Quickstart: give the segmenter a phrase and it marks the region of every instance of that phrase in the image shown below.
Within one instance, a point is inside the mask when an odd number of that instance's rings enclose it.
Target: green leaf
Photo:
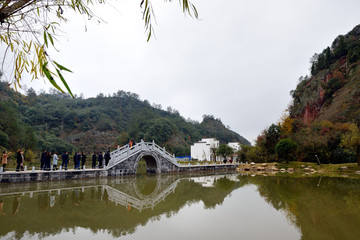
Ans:
[[[58,73],[59,77],[66,88],[71,96],[74,98],[74,97],[67,83],[59,70],[60,69],[56,69],[57,73]]]
[[[57,84],[52,76],[50,72],[47,68],[48,67],[46,67],[48,63],[46,62],[43,66],[42,64],[42,69],[45,75],[51,84],[57,89],[61,92],[64,93],[64,92]]]
[[[47,33],[48,36],[52,45],[54,46],[53,38],[52,38],[51,34]]]
[[[147,40],[147,42],[150,40],[151,36],[151,28],[150,28]]]
[[[44,41],[47,47],[48,47],[48,43],[47,38],[46,31],[44,31]]]
[[[69,71],[67,72],[72,72],[72,71],[61,65],[55,61],[53,61],[60,70]]]

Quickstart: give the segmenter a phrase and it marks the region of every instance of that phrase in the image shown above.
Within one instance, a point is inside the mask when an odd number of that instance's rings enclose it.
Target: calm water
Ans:
[[[111,239],[217,239],[335,239],[360,239],[360,180],[342,178],[312,177],[300,178],[291,177],[257,176],[253,177],[231,174],[227,175],[203,176],[176,175],[162,176],[145,176],[59,182],[0,185],[0,239],[75,239]]]

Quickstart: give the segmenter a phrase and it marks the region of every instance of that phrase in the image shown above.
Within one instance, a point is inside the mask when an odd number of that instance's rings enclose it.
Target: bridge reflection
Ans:
[[[102,201],[111,202],[116,205],[121,205],[129,209],[138,209],[140,212],[146,209],[152,209],[161,202],[165,201],[167,197],[175,192],[180,181],[190,181],[198,184],[204,187],[214,187],[216,181],[222,178],[226,178],[232,181],[238,181],[236,173],[231,175],[200,176],[196,177],[182,177],[178,175],[174,175],[162,176],[158,175],[152,176],[144,176],[128,177],[109,179],[74,181],[62,183],[40,183],[27,184],[19,186],[18,184],[12,185],[0,186],[0,199],[6,198],[14,196],[20,204],[20,197],[33,198],[38,195],[39,209],[53,208],[55,204],[62,204],[71,194],[71,199],[75,206],[81,205],[85,198],[84,196],[85,192],[89,192],[92,197]],[[74,184],[80,186],[65,186]]]

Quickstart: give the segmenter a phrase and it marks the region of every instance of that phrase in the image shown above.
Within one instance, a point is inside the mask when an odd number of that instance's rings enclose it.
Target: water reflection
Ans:
[[[300,228],[302,235],[302,239],[359,239],[360,233],[360,183],[359,179],[320,177],[299,178],[289,177],[260,177],[248,178],[243,180],[256,185],[261,196],[276,209],[284,211],[291,222]]]
[[[310,177],[306,178],[286,177],[242,176],[235,174],[202,176],[171,175],[163,176],[144,176],[73,181],[0,185],[0,238],[27,239],[46,238],[56,234],[62,238],[77,231],[87,231],[84,239],[92,238],[95,234],[108,234],[112,237],[142,238],[141,232],[154,231],[154,221],[158,223],[170,234],[178,229],[170,228],[162,216],[180,222],[181,227],[185,227],[189,238],[214,239],[221,229],[226,229],[226,239],[239,239],[238,229],[243,229],[241,236],[247,238],[260,239],[269,234],[280,239],[310,239],[357,239],[360,234],[360,181],[356,179],[334,178],[320,178]],[[185,235],[175,235],[174,239],[182,239]],[[195,218],[197,223],[188,225]],[[143,237],[147,238],[150,233],[144,233]]]

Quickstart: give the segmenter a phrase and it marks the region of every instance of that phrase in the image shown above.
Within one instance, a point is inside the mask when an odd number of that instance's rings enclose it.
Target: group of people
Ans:
[[[58,152],[54,152],[53,155],[51,151],[43,150],[40,160],[40,170],[47,171],[51,170],[51,165],[53,171],[58,170],[58,163],[59,159]],[[102,168],[108,165],[111,158],[110,153],[110,147],[104,154],[101,152],[94,152],[92,156],[92,169],[98,168]],[[84,152],[76,152],[73,157],[74,163],[74,169],[84,169],[86,161],[86,156]],[[16,156],[17,164],[16,171],[24,171],[24,158],[23,151],[19,150]],[[11,153],[6,152],[8,151],[3,151],[2,157],[2,161],[1,161],[3,172],[5,172],[8,162],[8,158]],[[62,168],[66,170],[68,169],[69,159],[69,154],[67,151],[61,155],[62,161]]]
[[[20,149],[17,153],[16,157],[17,161],[17,165],[16,170],[17,172],[21,170],[22,171],[24,171],[24,157],[22,149],[21,151]],[[6,166],[8,163],[8,158],[10,153],[6,152],[8,151],[3,151],[2,160],[2,164],[3,172],[7,171],[6,170]]]
[[[53,159],[52,166],[53,164],[53,169],[56,169],[57,166],[58,156],[57,157],[58,152],[55,152],[53,155],[51,151],[43,150],[42,155],[41,153],[40,164],[40,169],[45,171],[46,170],[50,170],[51,168],[51,159]]]
[[[52,170],[58,170],[58,160],[59,162],[58,152],[56,152],[52,155],[53,154],[49,151],[43,150],[43,153],[41,154],[40,163],[41,163],[40,168],[42,170],[47,171],[51,170],[51,158],[52,160]],[[94,152],[92,156],[92,168],[94,169],[98,167],[103,169],[103,162],[105,159],[105,166],[107,166],[111,158],[110,155],[110,148],[104,154],[101,152]],[[83,152],[75,152],[74,156],[73,157],[74,169],[81,170],[79,169],[84,169],[85,163],[86,165],[86,161],[87,155]],[[61,155],[62,160],[62,164],[61,166],[64,170],[68,170],[69,158],[69,154],[67,151]]]
[[[105,166],[107,166],[108,165],[111,158],[110,155],[110,147],[107,152],[106,150],[104,156],[102,152],[94,152],[92,156],[92,168],[95,169],[97,165],[99,168],[103,168],[103,162],[105,159]],[[98,166],[97,164],[98,162]]]

